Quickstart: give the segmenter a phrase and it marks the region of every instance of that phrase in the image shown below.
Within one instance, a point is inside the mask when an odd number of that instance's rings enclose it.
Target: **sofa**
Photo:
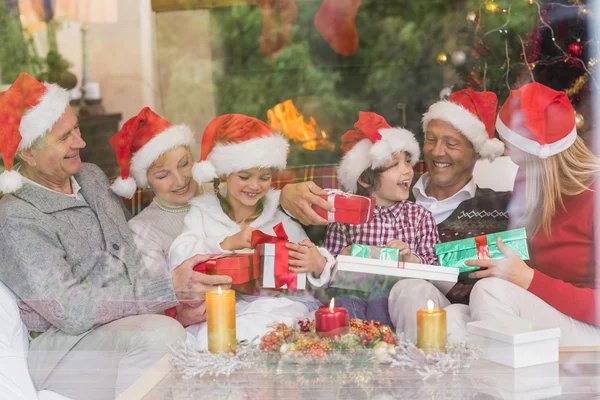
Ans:
[[[19,311],[14,294],[0,281],[0,321],[4,321],[0,329],[0,399],[47,400],[69,400],[65,397],[49,391],[37,392],[27,370],[27,356],[29,341],[29,335],[25,326],[20,319]],[[339,184],[337,179],[335,165],[311,165],[300,167],[293,167],[273,175],[273,187],[279,189],[287,184],[311,181],[324,188],[339,188]],[[474,176],[476,182],[480,187],[489,188],[499,191],[511,191],[514,184],[517,168],[508,157],[501,157],[492,163],[485,161],[478,161],[475,169]],[[153,194],[151,190],[144,190],[140,189],[135,194],[132,199],[123,201],[132,214],[136,215],[152,201]],[[415,166],[414,182],[425,172],[425,165],[421,162]],[[322,230],[312,234],[317,235],[323,234]]]

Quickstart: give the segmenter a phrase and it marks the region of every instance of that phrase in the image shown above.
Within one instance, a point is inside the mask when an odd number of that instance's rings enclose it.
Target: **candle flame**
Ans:
[[[218,294],[221,295],[222,294],[222,290],[220,286],[218,286]]]
[[[332,298],[330,302],[329,308],[330,312],[333,312],[334,310],[334,304],[335,306],[334,299],[336,298]]]
[[[428,310],[429,312],[433,311],[434,307],[434,302],[432,300],[428,300],[427,305]]]

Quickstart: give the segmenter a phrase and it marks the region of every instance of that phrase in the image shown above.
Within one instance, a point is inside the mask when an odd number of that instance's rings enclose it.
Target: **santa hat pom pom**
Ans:
[[[489,139],[484,142],[479,152],[480,156],[484,159],[488,159],[489,161],[493,161],[497,157],[501,156],[504,152],[505,146],[503,142],[496,138],[492,138],[494,139]]]
[[[14,192],[18,190],[22,187],[22,183],[21,176],[17,171],[8,170],[0,174],[0,192],[7,194]]]
[[[137,189],[137,186],[135,180],[129,176],[127,179],[123,179],[120,177],[118,177],[111,186],[112,191],[119,195],[128,199],[131,199],[134,195]]]
[[[212,163],[208,161],[202,161],[195,164],[192,169],[192,174],[195,180],[200,184],[211,181],[218,177],[216,170]]]

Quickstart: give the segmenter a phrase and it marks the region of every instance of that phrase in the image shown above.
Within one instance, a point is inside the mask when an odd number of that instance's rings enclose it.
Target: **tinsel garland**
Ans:
[[[342,385],[350,384],[360,386],[371,383],[374,379],[393,378],[395,369],[412,370],[425,380],[431,377],[437,377],[449,373],[456,374],[460,369],[470,368],[470,362],[478,358],[479,350],[466,342],[448,343],[446,352],[437,352],[426,354],[411,342],[400,335],[396,347],[390,351],[386,349],[386,355],[378,354],[378,348],[347,351],[333,351],[324,358],[318,358],[291,352],[280,354],[267,353],[260,351],[255,341],[239,343],[237,354],[228,354],[222,353],[214,354],[185,343],[172,347],[171,363],[184,378],[227,375],[239,370],[251,370],[265,374],[275,374],[282,379],[282,384],[295,385],[302,387],[337,384]]]

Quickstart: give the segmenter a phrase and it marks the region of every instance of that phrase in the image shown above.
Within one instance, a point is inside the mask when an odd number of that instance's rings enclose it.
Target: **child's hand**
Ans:
[[[290,256],[289,265],[290,265],[289,270],[295,273],[313,273],[314,276],[318,278],[324,269],[328,259],[321,255],[316,245],[308,240],[304,240],[298,244],[289,243],[285,246],[289,249],[289,258]],[[294,260],[290,258],[296,258]]]
[[[252,232],[256,229],[249,226],[231,236],[227,237],[219,244],[223,250],[232,251],[245,249],[253,247],[251,245]]]
[[[352,246],[351,245],[346,247],[338,254],[348,256],[350,255],[350,251]]]
[[[403,262],[421,263],[420,258],[413,254],[407,244],[399,240],[393,240],[384,245],[387,247],[400,249],[399,253]]]

